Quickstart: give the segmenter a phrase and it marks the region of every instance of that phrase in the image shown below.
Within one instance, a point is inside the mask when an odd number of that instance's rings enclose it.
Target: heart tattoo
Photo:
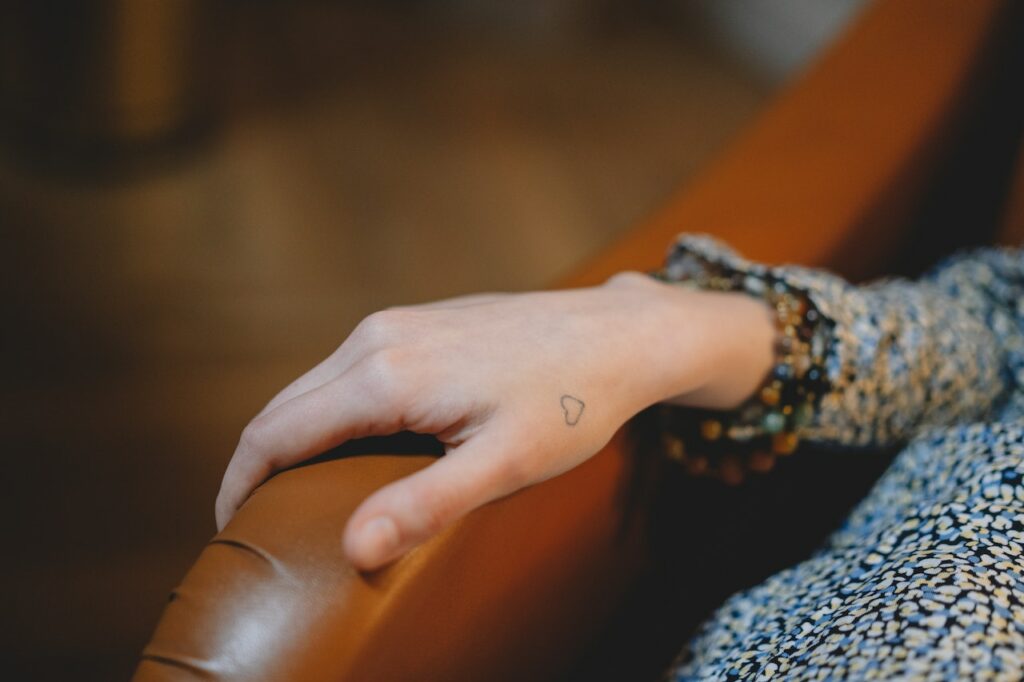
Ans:
[[[581,417],[585,407],[584,402],[570,395],[566,394],[561,396],[560,402],[564,415],[565,423],[570,426],[575,426]]]

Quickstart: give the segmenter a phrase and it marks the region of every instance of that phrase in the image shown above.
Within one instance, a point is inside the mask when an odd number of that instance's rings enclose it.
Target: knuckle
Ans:
[[[369,355],[364,362],[364,368],[366,372],[367,389],[376,393],[382,397],[394,400],[404,394],[407,385],[408,361],[407,353],[398,349],[390,348],[377,351]]]
[[[406,311],[391,309],[385,309],[370,314],[359,323],[352,334],[369,345],[380,346],[389,344],[401,337]]]
[[[262,415],[255,418],[246,425],[241,434],[240,443],[246,452],[260,452],[265,450],[270,437],[270,433],[271,425],[267,415]]]

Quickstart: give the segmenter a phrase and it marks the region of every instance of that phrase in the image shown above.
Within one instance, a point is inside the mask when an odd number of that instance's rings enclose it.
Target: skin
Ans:
[[[771,367],[774,326],[767,305],[743,294],[695,291],[657,281],[640,273],[626,272],[597,287],[516,294],[483,294],[385,310],[367,317],[329,357],[281,391],[245,428],[224,476],[216,504],[217,526],[222,529],[251,492],[272,474],[354,438],[408,430],[436,435],[446,446],[446,455],[421,471],[385,486],[368,497],[349,519],[342,541],[347,558],[360,570],[371,570],[389,563],[477,507],[567,471],[594,455],[630,417],[651,404],[665,401],[711,408],[736,407],[758,387]]]

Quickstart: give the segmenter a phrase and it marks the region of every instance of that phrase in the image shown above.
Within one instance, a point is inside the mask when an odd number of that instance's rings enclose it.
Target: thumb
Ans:
[[[345,554],[358,570],[373,570],[395,559],[443,530],[473,509],[519,489],[523,484],[511,453],[499,453],[501,439],[479,436],[453,449],[423,470],[385,486],[368,497],[353,514],[346,526],[342,542]]]

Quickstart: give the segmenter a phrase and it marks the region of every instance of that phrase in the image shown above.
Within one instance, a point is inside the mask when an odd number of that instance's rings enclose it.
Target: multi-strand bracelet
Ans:
[[[766,269],[755,274],[736,271],[709,261],[701,261],[699,267],[669,267],[652,275],[659,279],[699,289],[728,292],[743,292],[766,301],[774,310],[777,330],[774,365],[766,380],[746,402],[734,410],[721,411],[661,406],[658,413],[665,456],[684,465],[690,473],[715,475],[728,482],[740,482],[744,470],[765,471],[771,468],[776,457],[790,454],[798,447],[800,430],[812,421],[820,399],[829,387],[824,361],[831,335],[831,323],[821,315],[806,294],[793,288]]]

